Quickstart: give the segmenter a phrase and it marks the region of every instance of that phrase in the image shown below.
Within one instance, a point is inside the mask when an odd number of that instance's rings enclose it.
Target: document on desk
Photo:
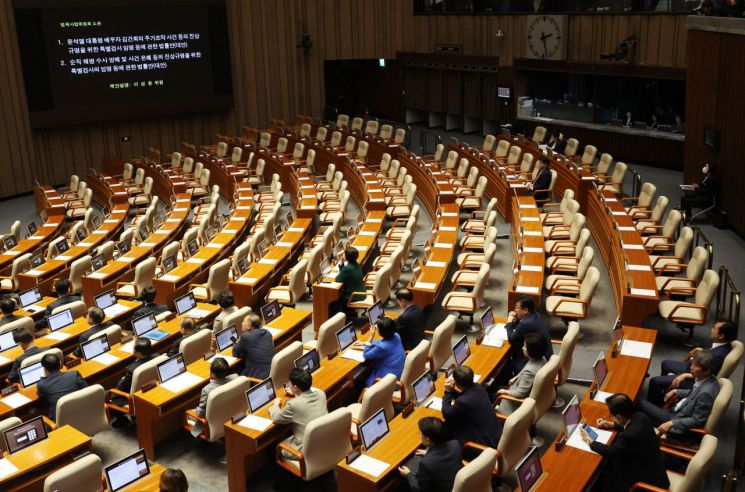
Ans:
[[[364,358],[363,351],[359,350],[351,349],[351,348],[344,351],[341,355],[342,358],[353,360],[359,362],[364,362]]]
[[[162,275],[159,279],[164,281],[168,281],[173,282],[177,281],[181,279],[181,277],[176,275],[172,275],[166,274],[167,275]]]
[[[605,403],[606,403],[607,398],[613,395],[613,393],[606,392],[602,391],[597,391],[593,400],[598,402]]]
[[[126,306],[118,303],[110,306],[104,309],[105,316],[111,317],[115,316],[124,312],[130,309]]]
[[[129,353],[133,353],[134,345],[134,341],[131,341],[124,344],[119,347],[119,350]]]
[[[17,392],[1,399],[2,402],[10,407],[14,409],[31,402],[31,399],[24,395],[18,392]]]
[[[204,379],[190,372],[185,372],[161,384],[161,387],[174,393],[178,393],[204,381]]]
[[[194,318],[202,318],[207,316],[210,315],[211,311],[203,309],[195,308],[194,308],[186,312],[185,314],[189,317]]]
[[[570,436],[567,442],[567,445],[584,451],[596,454],[592,451],[587,443],[581,438],[581,434],[578,427]],[[598,433],[597,441],[606,445],[612,435],[611,431],[600,429],[593,427],[593,430]]]
[[[372,476],[377,477],[381,475],[390,465],[389,464],[366,455],[362,454],[349,465],[352,468],[360,471]]]
[[[262,432],[268,428],[272,424],[271,420],[266,418],[260,417],[253,415],[248,415],[238,423],[238,425],[244,427]]]
[[[11,362],[11,360],[6,358],[2,356],[0,356],[0,365],[3,365]]]
[[[272,337],[276,337],[278,335],[282,332],[282,330],[277,328],[266,326],[262,327],[269,332],[272,336]]]
[[[488,332],[483,339],[482,344],[483,345],[499,348],[503,346],[504,342],[508,337],[506,330],[506,325],[502,323],[498,323],[491,329]]]
[[[435,397],[426,405],[427,408],[436,409],[434,410],[442,411],[442,399],[437,397]]]
[[[109,353],[104,353],[91,359],[91,360],[99,363],[106,366],[113,364],[121,360],[119,358]]]
[[[70,334],[62,332],[51,332],[44,337],[46,338],[59,341],[64,340],[65,340],[71,336]]]
[[[620,354],[626,356],[638,357],[647,359],[651,358],[652,351],[653,347],[652,343],[624,339],[621,348]]]
[[[14,465],[6,458],[2,458],[0,461],[0,479],[10,476],[19,471],[19,469]]]
[[[107,273],[99,272],[93,272],[86,275],[90,278],[97,279],[102,279],[107,277],[108,275]]]

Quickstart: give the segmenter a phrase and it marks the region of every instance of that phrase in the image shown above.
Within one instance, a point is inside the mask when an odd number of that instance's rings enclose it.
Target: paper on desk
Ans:
[[[236,234],[238,231],[234,229],[224,229],[220,232],[224,233],[229,234]]]
[[[365,221],[368,222],[377,223],[382,222],[382,219],[378,218],[366,218]]]
[[[31,399],[20,393],[16,392],[0,400],[3,403],[14,409],[19,407],[30,402]]]
[[[93,243],[84,242],[81,242],[77,243],[77,246],[84,247],[89,247],[93,246]]]
[[[618,229],[619,231],[632,232],[636,231],[636,229],[635,227],[627,226],[619,226]]]
[[[194,308],[185,313],[189,316],[187,317],[196,318],[202,318],[207,316],[212,312],[204,309]]]
[[[155,247],[156,245],[155,243],[149,242],[143,242],[139,244],[139,246],[144,247]]]
[[[269,419],[252,415],[248,415],[237,424],[240,426],[259,431],[263,431],[267,429],[273,422]]]
[[[605,403],[606,403],[607,398],[613,395],[613,393],[606,392],[602,391],[597,391],[593,400],[598,402]]]
[[[541,236],[544,234],[540,231],[524,231],[523,234],[525,236]]]
[[[131,263],[135,261],[137,259],[134,257],[120,257],[116,260],[119,261],[127,263]]]
[[[59,340],[57,341],[65,340],[71,336],[70,334],[62,332],[52,332],[48,334],[47,333],[46,338],[54,340]]]
[[[344,351],[341,355],[342,358],[353,360],[359,362],[364,362],[364,356],[363,351],[359,350],[355,350],[350,348]]]
[[[570,436],[567,442],[567,445],[587,452],[594,453],[586,442],[582,438],[578,427]],[[592,427],[598,435],[596,441],[601,442],[599,443],[607,444],[613,432],[606,430],[599,429]]]
[[[201,258],[190,258],[186,260],[186,263],[198,264],[202,264],[205,263],[206,260]]]
[[[425,265],[425,266],[432,267],[446,267],[447,265],[447,263],[446,262],[438,261],[428,261]]]
[[[107,277],[108,275],[107,273],[97,272],[93,272],[86,275],[90,278],[97,279],[102,279]]]
[[[502,323],[498,323],[491,329],[486,333],[484,338],[482,342],[483,345],[495,347],[499,348],[503,346],[504,341],[507,340],[508,336],[506,329],[506,325]]]
[[[12,250],[8,250],[3,253],[4,255],[15,256],[20,254],[22,252],[20,251]]]
[[[544,253],[544,251],[542,248],[532,247],[525,247],[524,249],[523,247],[523,252],[528,253]]]
[[[540,218],[536,217],[523,217],[521,220],[521,221],[526,222],[538,222]]]
[[[416,282],[414,285],[415,288],[430,289],[434,289],[436,288],[436,284],[434,283],[420,282]]]
[[[375,231],[371,231],[363,230],[364,231],[360,231],[358,234],[362,236],[375,236],[377,233]]]
[[[271,337],[275,337],[281,333],[282,331],[281,329],[273,328],[274,327],[265,326],[264,329],[265,329],[273,336]]]
[[[121,351],[129,353],[133,353],[133,347],[134,343],[135,342],[131,341],[124,344],[119,347]]]
[[[266,264],[275,265],[280,261],[276,259],[264,258],[262,258],[257,262],[261,264]]]
[[[277,242],[275,245],[279,247],[291,248],[295,245],[293,243],[287,242]]]
[[[437,243],[437,242],[433,244],[433,248],[445,248],[449,249],[453,247],[454,246],[453,244],[445,243]]]
[[[19,471],[19,469],[14,465],[6,458],[2,458],[0,461],[0,479],[7,477]]]
[[[525,286],[521,286],[519,285],[515,287],[515,292],[538,294],[539,292],[539,288],[537,287]]]
[[[161,384],[161,387],[171,392],[178,393],[203,381],[204,379],[190,372],[185,372]]]
[[[631,288],[630,290],[630,294],[634,295],[651,296],[649,297],[656,296],[658,292],[652,289],[647,289]]]
[[[45,273],[45,271],[32,269],[25,272],[26,275],[35,276],[41,275]]]
[[[430,408],[438,411],[442,411],[442,399],[437,397],[435,397],[425,406],[428,408]]]
[[[647,265],[642,265],[631,264],[627,265],[627,270],[630,271],[651,271],[651,267]]]
[[[36,313],[45,310],[45,308],[43,307],[38,306],[34,304],[25,307],[23,309],[29,312]]]
[[[97,356],[90,360],[108,366],[121,360],[119,358],[109,353],[104,353]]]
[[[167,275],[163,275],[158,279],[162,280],[167,281],[178,281],[182,277],[175,275],[165,274]]]
[[[454,227],[441,226],[439,229],[441,231],[452,232],[456,231],[456,228]]]
[[[637,244],[625,244],[624,242],[623,247],[623,249],[634,250],[640,250],[644,249],[643,245]]]
[[[374,477],[378,477],[390,466],[389,464],[366,455],[362,454],[350,464],[350,468],[356,469]]]
[[[235,280],[236,283],[243,284],[253,285],[257,282],[257,278],[247,277],[242,277]]]
[[[620,355],[629,356],[649,359],[651,357],[653,346],[651,343],[624,339],[621,348]]]
[[[0,365],[3,365],[8,363],[11,362],[10,359],[8,359],[2,356],[0,356]]]
[[[543,267],[542,266],[530,265],[521,265],[520,270],[525,271],[539,272],[543,271]]]

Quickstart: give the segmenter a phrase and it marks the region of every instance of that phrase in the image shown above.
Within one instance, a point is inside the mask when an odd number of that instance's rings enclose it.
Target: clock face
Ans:
[[[564,31],[560,18],[558,19],[554,16],[535,16],[529,21],[527,31],[527,46],[530,57],[544,59],[564,59],[563,47],[565,46],[563,37]]]

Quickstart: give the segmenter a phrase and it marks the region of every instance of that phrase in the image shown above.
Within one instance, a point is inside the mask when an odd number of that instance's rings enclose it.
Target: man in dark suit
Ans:
[[[180,335],[176,339],[172,345],[167,352],[167,357],[172,357],[180,352],[180,345],[183,340],[197,332],[197,327],[196,323],[193,318],[185,318],[181,321],[180,328]]]
[[[696,427],[703,427],[710,414],[715,399],[719,391],[719,384],[713,373],[715,364],[714,357],[709,350],[700,350],[695,353],[691,368],[691,373],[695,380],[692,389],[674,389],[665,394],[665,402],[673,401],[676,396],[678,400],[670,410],[661,408],[645,400],[640,401],[639,407],[658,427],[658,433],[665,433],[677,439],[688,440],[687,430]]]
[[[545,358],[547,360],[553,355],[553,351],[550,334],[544,322],[535,310],[535,302],[530,296],[523,296],[517,300],[513,311],[508,314],[506,329],[508,336],[508,341],[513,349],[512,356],[510,363],[512,372],[508,377],[518,372],[524,367],[528,360],[521,350],[524,344],[525,333],[537,333],[543,336],[547,342]]]
[[[56,418],[56,405],[59,399],[66,395],[87,387],[87,384],[78,371],[74,370],[61,372],[61,359],[54,353],[48,353],[42,357],[41,363],[44,370],[44,375],[37,384],[37,391],[39,398],[45,400],[49,407],[48,416],[53,422]]]
[[[39,353],[45,350],[40,348],[35,345],[33,330],[29,328],[25,328],[17,331],[14,335],[14,340],[20,345],[24,352],[16,358],[12,366],[7,378],[9,382],[14,383],[19,381],[19,372],[22,362],[28,357]]]
[[[233,347],[233,356],[243,359],[245,366],[241,373],[243,376],[252,377],[259,379],[264,379],[269,376],[272,360],[274,353],[273,341],[271,333],[262,327],[261,320],[256,314],[248,314],[243,320],[241,337]]]
[[[425,449],[416,451],[416,455],[411,461],[418,461],[418,468],[417,472],[411,472],[409,466],[399,466],[399,472],[407,481],[412,492],[450,492],[453,488],[455,477],[458,471],[462,468],[460,444],[455,440],[447,440],[444,432],[442,419],[434,417],[424,417],[419,420],[418,425],[420,433],[420,437]]]
[[[103,309],[96,307],[90,307],[86,313],[86,321],[90,327],[90,328],[81,334],[78,341],[79,344],[83,344],[92,337],[105,329],[114,325],[112,321],[104,322],[105,316]],[[72,352],[78,357],[82,356],[82,350],[80,345]]]
[[[647,398],[652,403],[658,406],[662,406],[665,393],[670,389],[692,389],[694,379],[691,373],[691,367],[694,354],[703,349],[695,348],[690,352],[687,361],[673,360],[663,360],[661,366],[661,375],[650,379]],[[714,375],[717,375],[732,347],[731,342],[737,338],[737,329],[734,324],[728,321],[721,321],[714,324],[711,330],[711,336],[712,346],[710,351],[714,358]]]
[[[528,187],[533,196],[536,201],[544,201],[549,198],[550,192],[548,191],[538,191],[541,190],[548,190],[551,183],[551,173],[549,167],[551,161],[547,158],[540,158],[536,164],[539,168],[538,173],[533,182],[528,185]]]
[[[462,365],[455,369],[452,375],[444,383],[445,391],[442,401],[442,414],[453,436],[462,445],[469,441],[491,447],[496,448],[502,433],[502,424],[496,415],[490,399],[486,391],[481,385],[474,382],[474,373],[468,366]]]
[[[154,301],[158,292],[154,286],[147,286],[143,291],[140,298],[144,305],[133,313],[133,319],[152,313],[157,317],[160,314],[168,310],[168,306],[156,304]]]
[[[56,308],[63,305],[80,300],[80,296],[76,294],[70,294],[70,288],[71,288],[69,280],[65,278],[57,280],[54,285],[54,289],[58,296],[57,300],[54,301],[48,305],[44,313],[43,326],[46,326],[46,322],[45,318],[51,315],[52,311]]]
[[[152,350],[152,344],[150,339],[144,338],[137,338],[134,343],[133,354],[135,358],[135,362],[127,366],[125,374],[116,385],[117,389],[125,393],[131,393],[134,372],[138,367],[153,359]],[[117,414],[112,421],[112,426],[116,428],[124,427],[130,423],[129,419],[124,415],[113,412]],[[112,400],[119,405],[124,405],[128,402],[124,398],[117,396]]]
[[[2,317],[0,317],[0,326],[3,326],[9,323],[17,320],[23,317],[13,314],[17,307],[16,301],[9,297],[5,297],[7,298],[0,299],[0,310],[2,313]]]
[[[590,447],[595,452],[606,458],[606,462],[596,487],[603,490],[621,492],[629,491],[636,482],[644,482],[657,487],[667,489],[669,485],[665,465],[659,447],[659,440],[650,421],[644,413],[634,411],[633,401],[626,394],[614,394],[606,399],[612,421],[599,419],[596,427],[617,431],[618,435],[612,444],[608,445],[595,441],[580,427],[581,437]]]
[[[561,134],[558,130],[554,130],[551,135],[550,139],[547,145],[550,149],[557,153],[562,154],[565,150],[567,143],[564,139],[561,138]]]
[[[716,164],[706,163],[701,170],[704,176],[700,182],[691,185],[693,189],[685,194],[681,199],[680,205],[682,210],[690,217],[692,212],[693,207],[707,208],[712,205],[718,191],[719,183],[718,169]]]
[[[407,288],[401,288],[396,293],[396,299],[399,305],[402,309],[400,316],[395,320],[396,326],[396,331],[398,332],[405,350],[412,350],[425,338],[424,333],[425,323],[423,311],[421,307],[413,303],[413,293]]]

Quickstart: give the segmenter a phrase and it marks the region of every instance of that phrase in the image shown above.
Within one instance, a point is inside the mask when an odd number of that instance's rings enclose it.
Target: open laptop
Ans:
[[[348,323],[342,328],[336,332],[336,337],[339,347],[341,353],[353,344],[353,343],[357,341],[357,334],[354,325],[351,321],[350,323]]]
[[[60,255],[64,253],[69,250],[69,244],[66,239],[63,239],[56,243],[55,247],[58,255]]]
[[[579,426],[580,426],[582,417],[581,410],[578,397],[575,394],[562,412],[562,416],[564,424],[565,435],[568,439]]]
[[[595,391],[601,391],[603,386],[607,379],[609,374],[606,358],[604,352],[600,352],[593,366],[594,377],[595,381]]]
[[[108,290],[94,297],[94,301],[97,307],[102,309],[107,317],[112,317],[124,312],[128,309],[126,306],[118,304],[113,290]]]
[[[332,266],[331,261],[329,258],[325,258],[322,263],[321,266],[321,270],[323,275],[329,275],[333,270]]]
[[[86,239],[87,235],[87,233],[83,227],[79,227],[76,231],[76,236],[77,242],[82,242]]]
[[[541,478],[543,474],[538,447],[531,447],[531,448],[523,459],[515,467],[519,485],[521,492],[529,492],[534,489],[535,486]]]
[[[469,343],[467,338],[465,335],[455,343],[452,348],[454,361],[456,366],[461,366],[468,358],[471,355]]]
[[[188,257],[191,257],[198,253],[199,249],[199,247],[196,239],[191,240],[187,245],[187,251]]]
[[[29,261],[31,265],[32,268],[36,268],[44,263],[45,261],[43,254],[44,253],[38,252],[30,257]]]
[[[416,258],[412,264],[412,278],[411,283],[414,284],[417,282],[419,277],[421,273],[421,263],[419,259],[420,258]]]
[[[141,243],[146,242],[149,235],[148,227],[145,225],[137,229],[139,239],[139,243]]]
[[[19,373],[20,381],[23,387],[26,388],[30,387],[37,383],[44,375],[44,369],[41,364],[41,360],[35,363],[19,369]]]
[[[34,304],[42,300],[42,296],[40,292],[39,287],[33,287],[27,290],[20,293],[19,296],[21,307],[27,311],[35,313],[44,310],[45,308],[37,306]]]
[[[107,264],[107,260],[103,254],[98,254],[91,259],[92,271],[96,271],[102,268]]]
[[[183,354],[176,354],[176,355],[157,365],[156,367],[159,380],[161,384],[177,377],[182,374],[187,372],[186,365],[183,359]]]
[[[234,278],[238,278],[242,276],[248,270],[249,266],[248,256],[243,256],[236,261],[234,274]]]
[[[158,324],[153,313],[149,313],[133,320],[131,325],[136,337],[144,337],[156,341],[160,340],[168,336],[170,333],[157,329]]]
[[[362,424],[360,425],[359,429],[365,451],[369,451],[372,447],[389,433],[389,428],[384,409],[381,409]]]
[[[35,235],[38,230],[36,223],[33,221],[28,224],[27,229],[29,236],[31,236]]]
[[[504,326],[500,328],[495,321],[492,308],[489,305],[481,316],[481,328],[484,335],[483,343],[492,346],[501,347],[506,339],[507,335],[506,330]]]
[[[313,348],[306,353],[294,360],[294,364],[296,368],[304,370],[312,374],[320,368],[320,357],[317,349]]]
[[[384,314],[384,310],[381,301],[377,301],[367,310],[367,314],[370,326],[376,325],[378,321]]]
[[[162,225],[164,221],[164,217],[160,215],[156,215],[153,219],[153,231],[155,231],[159,229]]]
[[[3,432],[3,435],[6,445],[9,454],[13,454],[34,444],[44,440],[48,437],[44,424],[42,416],[39,416],[17,425]]]
[[[104,468],[104,472],[111,492],[116,492],[122,489],[136,481],[151,474],[144,449],[140,450]]]
[[[99,228],[101,224],[101,219],[99,216],[95,215],[94,215],[91,220],[91,224],[94,231],[95,230]]]
[[[268,247],[267,243],[265,239],[262,239],[259,243],[257,249],[258,258],[260,259],[264,257],[268,251]]]
[[[85,360],[89,361],[111,350],[108,341],[108,336],[104,334],[102,335],[88,340],[80,345],[81,351]]]
[[[4,244],[7,250],[9,250],[13,248],[17,245],[17,240],[15,236],[13,235],[9,235],[4,238]]]
[[[272,401],[273,401],[276,395],[271,376],[246,391],[246,397],[250,413],[256,413],[261,408]]]
[[[223,330],[215,334],[215,338],[218,352],[221,352],[233,345],[237,341],[238,337],[235,324],[231,324],[230,326]]]
[[[276,319],[281,315],[281,306],[276,299],[261,307],[261,315],[265,326],[269,324]]]
[[[188,293],[176,299],[175,302],[177,313],[182,316],[187,316],[193,318],[201,318],[208,315],[209,311],[197,308],[197,304],[192,292],[188,292]]]
[[[51,331],[54,332],[71,325],[74,323],[74,318],[71,309],[66,309],[55,314],[48,316],[47,319],[48,325]]]
[[[127,240],[120,241],[116,246],[120,256],[122,256],[128,253],[131,249],[131,239],[125,239]]]
[[[417,406],[422,407],[420,406],[430,407],[439,410],[442,408],[442,402],[441,398],[432,398],[435,392],[435,383],[434,378],[431,372],[426,371],[412,384]]]
[[[161,270],[163,275],[176,268],[177,264],[177,255],[170,255],[162,259]]]
[[[8,331],[0,334],[0,352],[4,351],[17,346],[17,342],[15,340],[14,335],[17,330]]]

